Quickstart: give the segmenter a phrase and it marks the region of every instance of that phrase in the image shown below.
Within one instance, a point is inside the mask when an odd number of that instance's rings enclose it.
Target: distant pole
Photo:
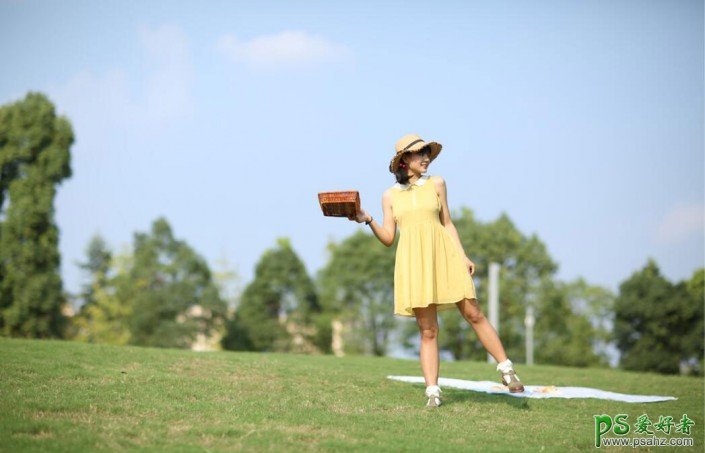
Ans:
[[[500,264],[492,262],[489,266],[489,286],[488,290],[489,296],[489,322],[499,334],[499,307],[498,303],[499,295],[499,278]],[[488,352],[487,357],[488,363],[496,363],[495,359]]]
[[[534,310],[533,305],[528,305],[526,311],[525,321],[526,333],[526,365],[534,365],[534,355],[533,357],[534,347],[533,328],[535,323]]]

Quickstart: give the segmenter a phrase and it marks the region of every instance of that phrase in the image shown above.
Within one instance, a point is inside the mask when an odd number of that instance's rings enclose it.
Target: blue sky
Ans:
[[[580,277],[612,289],[654,257],[670,280],[688,278],[704,261],[703,3],[699,1],[585,1],[235,2],[33,1],[0,0],[0,100],[2,104],[22,98],[28,90],[44,91],[73,124],[77,140],[72,149],[73,177],[62,184],[55,199],[65,288],[76,292],[83,278],[75,263],[81,260],[90,237],[99,232],[116,251],[130,243],[134,232],[147,230],[155,218],[165,215],[176,232],[214,265],[224,257],[247,284],[262,252],[287,235],[312,275],[326,262],[326,241],[339,240],[366,226],[343,219],[322,217],[316,196],[319,191],[359,189],[363,207],[381,221],[381,193],[395,182],[387,169],[397,138],[414,132],[445,147],[428,172],[446,178],[450,210],[470,206],[481,221],[491,221],[505,211],[523,233],[537,233],[559,265],[559,279]]]

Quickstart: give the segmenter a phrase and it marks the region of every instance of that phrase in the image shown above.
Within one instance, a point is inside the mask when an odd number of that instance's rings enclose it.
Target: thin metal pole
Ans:
[[[489,322],[499,334],[499,306],[498,302],[499,298],[499,273],[501,265],[493,262],[489,264],[489,281],[488,287],[489,305],[488,309],[489,313]],[[488,352],[487,357],[487,363],[496,363],[495,359]]]
[[[534,309],[533,305],[528,305],[526,311],[525,321],[526,333],[526,365],[533,365],[534,361],[534,343],[533,330],[535,323]]]

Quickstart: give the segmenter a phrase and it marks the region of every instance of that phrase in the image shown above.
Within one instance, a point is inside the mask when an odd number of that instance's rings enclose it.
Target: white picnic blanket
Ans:
[[[506,387],[497,382],[487,381],[475,381],[447,378],[439,378],[438,384],[441,388],[445,387],[468,390],[493,394],[503,394],[515,397],[526,398],[593,398],[635,403],[657,402],[678,399],[671,396],[637,395],[625,394],[584,387],[566,387],[531,385],[524,385],[525,391],[521,393],[510,393]],[[424,384],[424,378],[419,376],[386,376],[390,379],[404,382]]]

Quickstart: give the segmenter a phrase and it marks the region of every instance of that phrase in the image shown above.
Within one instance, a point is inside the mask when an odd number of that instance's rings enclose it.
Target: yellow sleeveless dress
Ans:
[[[466,266],[461,252],[448,231],[440,221],[441,202],[434,184],[429,175],[422,175],[415,183],[402,185],[397,182],[392,188],[392,206],[393,216],[400,230],[395,259],[394,284],[394,315],[414,316],[413,308],[437,304],[437,310],[453,309],[455,303],[465,298],[471,299],[476,297],[474,282]]]

